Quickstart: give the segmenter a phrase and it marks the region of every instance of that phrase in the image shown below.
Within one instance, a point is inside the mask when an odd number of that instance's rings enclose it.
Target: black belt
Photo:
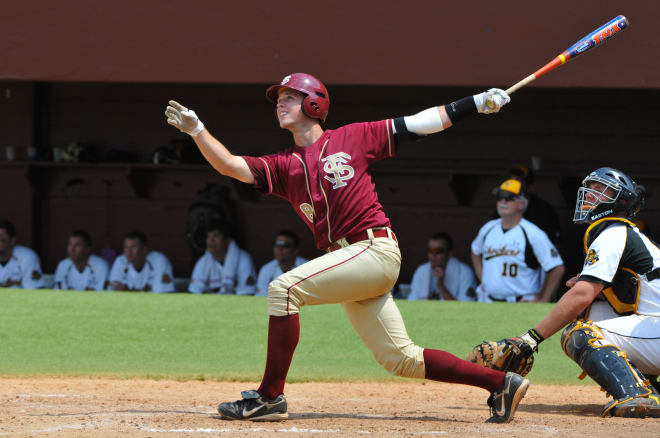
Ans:
[[[489,299],[490,299],[495,302],[507,302],[507,298],[496,298],[490,295],[488,295]],[[523,296],[516,296],[516,302],[520,302],[523,298]]]

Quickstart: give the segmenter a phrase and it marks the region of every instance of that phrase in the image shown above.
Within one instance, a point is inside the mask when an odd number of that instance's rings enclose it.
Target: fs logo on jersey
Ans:
[[[585,259],[584,265],[586,266],[590,266],[596,263],[599,259],[598,253],[594,250],[590,249]]]
[[[324,164],[323,169],[328,174],[323,177],[334,185],[331,188],[336,189],[347,185],[346,181],[350,179],[354,176],[354,169],[347,164],[351,157],[351,156],[343,152],[339,152],[334,154],[333,154],[326,157],[321,160]]]

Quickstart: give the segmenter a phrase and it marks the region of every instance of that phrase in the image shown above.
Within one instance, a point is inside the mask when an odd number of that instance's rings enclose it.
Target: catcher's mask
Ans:
[[[592,172],[583,180],[582,185],[578,190],[573,222],[578,223],[589,223],[608,216],[623,216],[631,218],[637,214],[644,204],[645,191],[643,187],[637,184],[628,176],[619,170],[607,167],[603,167]],[[602,184],[603,188],[599,191],[588,186],[595,182]]]

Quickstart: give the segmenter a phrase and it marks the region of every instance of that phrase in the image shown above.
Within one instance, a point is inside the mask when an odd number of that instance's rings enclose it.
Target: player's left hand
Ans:
[[[172,125],[181,131],[195,137],[204,129],[204,125],[198,117],[195,112],[185,107],[179,103],[173,100],[170,100],[165,112],[168,124]]]
[[[479,113],[489,114],[498,112],[503,106],[510,102],[511,99],[509,95],[503,90],[495,88],[491,88],[491,89],[483,93],[473,96]]]

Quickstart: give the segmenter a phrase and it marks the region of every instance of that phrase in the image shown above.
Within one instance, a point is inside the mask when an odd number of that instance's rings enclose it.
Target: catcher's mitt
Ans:
[[[472,362],[489,368],[504,371],[510,371],[518,374],[524,376],[530,372],[533,365],[534,359],[533,353],[538,350],[518,337],[514,337],[496,341],[484,342],[478,345],[468,354],[467,359]]]

